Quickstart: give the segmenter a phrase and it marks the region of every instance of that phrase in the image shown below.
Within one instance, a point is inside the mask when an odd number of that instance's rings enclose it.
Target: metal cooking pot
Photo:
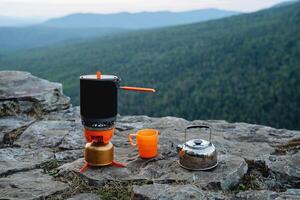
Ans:
[[[185,143],[181,145],[178,145],[179,157],[179,162],[180,166],[186,169],[191,170],[208,170],[213,168],[217,166],[218,163],[217,158],[217,152],[215,147],[211,142],[211,127],[202,125],[193,125],[185,128]],[[187,141],[186,140],[186,133],[188,129],[192,129],[194,128],[205,128],[210,130],[210,137],[209,141],[201,139],[195,139]]]
[[[118,94],[118,89],[127,90],[146,92],[155,92],[155,90],[150,88],[145,88],[124,86],[120,86],[121,79],[119,77],[112,75],[101,75],[100,70],[94,75],[84,75],[80,76],[80,111],[82,122],[86,129],[93,130],[105,130],[114,127],[116,119],[117,114]]]

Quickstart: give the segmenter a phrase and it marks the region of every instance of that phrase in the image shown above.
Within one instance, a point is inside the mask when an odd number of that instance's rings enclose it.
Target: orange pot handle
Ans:
[[[137,145],[134,143],[133,142],[133,138],[132,140],[133,135],[135,137],[138,135],[136,134],[129,134],[128,137],[129,141],[132,147],[133,145],[133,147]]]
[[[144,92],[156,92],[155,89],[149,88],[134,87],[126,86],[121,86],[120,89],[127,90],[137,91]]]

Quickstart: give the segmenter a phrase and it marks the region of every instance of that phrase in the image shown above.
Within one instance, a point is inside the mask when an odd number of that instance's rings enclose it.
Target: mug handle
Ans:
[[[128,137],[129,141],[132,147],[133,145],[133,147],[137,145],[134,143],[133,144],[133,140],[132,137],[136,137],[138,135],[136,134],[129,134]]]

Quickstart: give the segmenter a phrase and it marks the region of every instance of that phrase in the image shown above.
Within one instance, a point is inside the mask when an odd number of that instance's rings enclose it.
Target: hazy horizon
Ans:
[[[164,11],[177,12],[206,9],[218,9],[242,12],[251,12],[270,7],[276,4],[287,1],[288,0],[242,0],[184,0],[186,1],[178,0],[166,0],[163,2],[156,0],[149,1],[145,0],[103,0],[100,2],[97,0],[73,0],[72,2],[65,0],[0,0],[1,7],[0,8],[1,17],[5,17],[31,19],[47,19],[55,17],[59,17],[71,14],[78,13],[112,14],[113,13],[127,12],[131,13],[146,12],[153,12]]]

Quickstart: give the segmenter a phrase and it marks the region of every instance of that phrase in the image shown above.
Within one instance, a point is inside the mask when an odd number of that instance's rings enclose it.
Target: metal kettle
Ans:
[[[179,162],[180,166],[186,169],[191,170],[208,170],[214,168],[218,165],[217,154],[216,148],[215,147],[211,142],[211,127],[203,125],[193,125],[185,128],[185,143],[177,146],[177,148],[179,152]],[[210,134],[209,141],[201,139],[195,139],[187,141],[186,140],[186,134],[188,129],[192,129],[194,128],[205,128],[210,130]]]

